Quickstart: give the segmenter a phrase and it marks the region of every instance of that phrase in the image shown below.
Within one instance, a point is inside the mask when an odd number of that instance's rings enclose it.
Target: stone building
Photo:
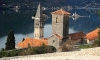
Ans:
[[[68,34],[69,30],[68,32],[69,28],[69,17],[70,13],[65,11],[66,10],[59,9],[61,10],[58,10],[54,12],[50,13],[52,14],[52,37],[51,35],[48,39],[48,45],[53,46],[57,49],[58,49],[61,43],[68,39]]]
[[[87,43],[86,34],[85,34],[82,32],[75,32],[77,33],[72,33],[68,35],[69,38],[67,39],[72,41],[70,42],[75,42],[75,45],[86,44]]]
[[[37,9],[36,16],[31,18],[34,19],[34,38],[39,39],[44,37],[44,19],[42,11],[42,6],[41,8],[40,2]]]
[[[86,43],[90,44],[94,42],[98,37],[98,30],[100,30],[100,29],[97,29],[87,34],[82,33],[84,32],[80,32],[69,34],[68,35],[69,30],[68,32],[69,28],[69,17],[70,13],[65,11],[65,10],[60,9],[60,10],[55,11],[51,13],[52,15],[52,35],[50,37],[46,38],[44,38],[44,19],[45,21],[44,14],[42,12],[41,5],[39,4],[37,9],[36,16],[31,18],[34,19],[34,38],[32,38],[26,37],[24,41],[23,42],[19,42],[16,47],[20,48],[24,48],[28,47],[29,43],[30,45],[30,46],[34,47],[35,46],[40,46],[44,43],[46,45],[54,46],[55,48],[59,50],[59,48],[63,43],[64,42],[67,40],[68,43],[68,41],[71,42],[75,42],[75,45],[76,44],[80,45],[81,44],[86,44]],[[73,45],[74,43],[70,43]]]
[[[18,43],[16,47],[19,48],[27,48],[29,44],[31,47],[41,46],[43,44],[48,45],[48,41],[47,38],[44,38],[44,25],[45,17],[46,15],[42,13],[42,8],[40,4],[40,2],[37,8],[37,11],[35,16],[36,17],[32,16],[32,19],[34,19],[34,38],[26,37],[24,41]]]
[[[44,33],[43,34],[44,30],[43,32],[44,28],[44,17],[42,13],[42,10],[40,5],[39,3],[38,8],[36,14],[36,16],[31,18],[34,19],[34,38],[30,38],[28,37],[22,42],[17,45],[19,47],[27,47],[29,43],[31,47],[32,46],[39,46],[43,43],[46,45],[54,46],[57,50],[58,49],[62,43],[68,39],[68,34],[69,30],[68,32],[69,28],[69,17],[70,13],[65,11],[66,10],[63,10],[61,9],[51,13],[52,15],[52,35],[46,39],[43,37]]]
[[[100,28],[98,28],[86,34],[87,42],[87,44],[93,44],[95,40],[97,40],[99,35],[98,34],[99,30],[100,32]]]

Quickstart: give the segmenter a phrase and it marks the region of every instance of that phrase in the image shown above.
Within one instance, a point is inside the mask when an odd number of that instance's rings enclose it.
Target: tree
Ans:
[[[98,12],[98,13],[100,19],[100,9]]]
[[[6,45],[5,48],[7,50],[15,49],[15,40],[14,33],[15,32],[12,31],[8,32],[8,35],[7,40],[5,44]]]
[[[92,45],[92,47],[100,47],[100,27],[97,28],[99,28],[98,33],[98,39],[96,39]]]

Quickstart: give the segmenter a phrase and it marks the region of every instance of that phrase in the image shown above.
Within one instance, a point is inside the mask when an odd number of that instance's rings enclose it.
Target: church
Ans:
[[[40,4],[39,3],[35,17],[33,15],[32,19],[34,19],[34,38],[32,38],[26,37],[24,41],[23,42],[19,42],[17,45],[17,47],[21,48],[25,48],[29,46],[28,45],[32,46],[32,47],[36,46],[40,46],[44,43],[46,45],[53,46],[57,49],[59,49],[60,45],[68,39],[70,38],[68,38],[69,36],[68,32],[69,34],[69,19],[70,13],[62,9],[52,12],[51,11],[52,19],[52,35],[46,38],[44,38],[44,23],[45,17],[44,19],[45,16],[42,12],[42,8]],[[82,38],[84,35],[83,33]]]

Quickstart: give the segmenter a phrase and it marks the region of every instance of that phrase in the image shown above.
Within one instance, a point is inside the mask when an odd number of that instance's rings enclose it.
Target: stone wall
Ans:
[[[60,44],[59,40],[60,42],[59,38],[54,35],[53,35],[49,37],[48,40],[48,45],[53,46],[57,49],[59,48]]]
[[[80,58],[77,56],[82,56],[80,59],[84,57],[85,59],[89,58],[89,56],[92,60],[93,58],[97,60],[96,58],[99,57],[100,57],[100,47],[96,47],[96,48],[82,49],[79,51],[63,52],[59,52],[51,53],[43,54],[35,55],[21,56],[12,57],[0,58],[0,60],[31,60],[36,59],[40,60],[38,59],[42,60],[49,59],[49,60],[54,59],[52,60],[57,60],[57,58],[64,57],[60,59],[65,60],[64,58],[68,57],[70,58],[68,60],[72,59],[72,60],[76,59],[75,57]],[[74,56],[74,58],[74,59],[71,58]],[[91,55],[93,57],[90,57]],[[59,58],[58,60],[60,60]],[[69,57],[69,56],[70,56],[71,57]],[[87,57],[85,57],[85,56],[86,56]],[[96,56],[97,57],[95,57],[95,56]],[[98,58],[98,60],[99,60],[99,59]]]

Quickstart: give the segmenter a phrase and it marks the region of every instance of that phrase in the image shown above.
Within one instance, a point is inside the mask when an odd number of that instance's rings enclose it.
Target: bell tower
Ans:
[[[63,38],[61,39],[66,39],[68,37],[69,27],[69,17],[70,13],[64,10],[60,9],[60,10],[55,11],[51,13],[52,15],[52,34],[57,34],[61,36]]]
[[[39,39],[44,37],[44,22],[42,10],[40,3],[39,3],[35,17],[32,17],[33,20],[34,18],[34,38]]]

